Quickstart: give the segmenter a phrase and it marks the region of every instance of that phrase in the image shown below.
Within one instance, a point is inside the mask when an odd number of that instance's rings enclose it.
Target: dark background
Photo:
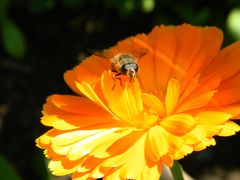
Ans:
[[[113,46],[118,41],[129,36],[142,32],[148,33],[155,25],[164,24],[178,25],[186,22],[195,25],[206,25],[217,26],[223,30],[225,35],[224,46],[240,38],[240,28],[237,19],[240,23],[240,0],[234,0],[184,0],[180,1],[176,0],[52,0],[0,0],[0,91],[0,180],[6,180],[10,179],[37,180],[53,179],[46,167],[47,162],[39,149],[35,145],[35,139],[48,129],[40,125],[41,109],[47,96],[56,93],[72,93],[63,80],[63,73],[67,70],[72,68],[92,52]],[[232,174],[240,174],[240,148],[239,135],[226,138],[217,138],[217,145],[201,152],[194,153],[181,161],[184,168],[190,175],[198,179],[210,179],[216,177],[230,180]]]

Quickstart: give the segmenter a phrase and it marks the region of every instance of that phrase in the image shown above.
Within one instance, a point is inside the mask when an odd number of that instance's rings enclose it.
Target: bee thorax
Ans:
[[[138,65],[135,63],[128,63],[124,65],[121,67],[121,69],[122,73],[128,76],[128,77],[132,77],[131,78],[136,76],[136,74],[138,70]]]

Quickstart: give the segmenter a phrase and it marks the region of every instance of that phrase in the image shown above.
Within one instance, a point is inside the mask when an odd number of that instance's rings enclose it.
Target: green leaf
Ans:
[[[179,161],[174,161],[173,168],[172,166],[171,170],[173,177],[174,180],[184,180],[181,167],[179,163],[177,162]]]
[[[4,23],[2,25],[2,38],[5,49],[9,55],[15,58],[21,58],[25,55],[26,51],[26,45],[24,37],[21,31],[13,22],[9,21],[4,21]]]
[[[17,174],[14,169],[8,161],[1,155],[0,156],[0,179],[3,180],[21,180],[21,179]]]
[[[0,0],[0,21],[2,22],[6,19],[7,15],[8,6],[10,1],[8,0]]]

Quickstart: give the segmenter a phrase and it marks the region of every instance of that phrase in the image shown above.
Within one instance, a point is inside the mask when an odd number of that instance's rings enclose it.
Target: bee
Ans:
[[[138,63],[138,59],[136,58],[132,55],[128,53],[120,53],[116,55],[111,59],[112,67],[111,71],[117,73],[114,76],[114,78],[121,75],[125,75],[130,79],[130,83],[136,76],[137,78],[138,68],[139,70]]]
[[[137,78],[139,68],[138,64],[138,60],[147,54],[147,49],[138,49],[131,54],[129,53],[120,53],[111,58],[112,68],[111,72],[116,72],[115,77],[116,78],[117,76],[124,75],[128,77],[131,83],[133,81],[136,76]]]
[[[111,71],[114,73],[112,77],[115,82],[116,79],[120,80],[120,83],[122,87],[122,82],[121,77],[122,75],[127,77],[131,83],[138,75],[139,68],[138,64],[138,60],[147,54],[148,50],[144,48],[143,48],[135,50],[133,53],[129,53],[123,52],[117,54],[110,59],[111,63]],[[115,83],[113,87],[112,89],[114,89],[115,85]]]

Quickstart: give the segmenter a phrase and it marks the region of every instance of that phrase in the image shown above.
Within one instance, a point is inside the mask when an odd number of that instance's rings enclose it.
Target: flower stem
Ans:
[[[174,163],[171,169],[172,175],[174,180],[184,180],[181,167],[178,161],[174,161]]]

